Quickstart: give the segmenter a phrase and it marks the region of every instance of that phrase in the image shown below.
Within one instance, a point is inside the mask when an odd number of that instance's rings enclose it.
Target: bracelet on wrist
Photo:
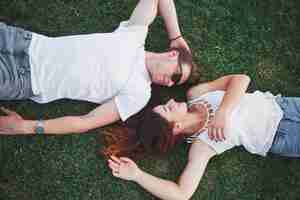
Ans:
[[[180,35],[174,38],[172,38],[171,37],[170,42],[172,42],[180,38],[182,38],[182,35]]]

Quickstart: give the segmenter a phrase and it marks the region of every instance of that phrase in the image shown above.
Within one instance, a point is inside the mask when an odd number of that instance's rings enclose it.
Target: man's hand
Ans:
[[[137,180],[137,179],[141,173],[141,171],[135,163],[135,162],[128,158],[123,157],[119,158],[115,157],[116,156],[111,156],[111,159],[108,160],[108,165],[109,167],[112,171],[113,176],[126,180],[133,181]]]
[[[0,134],[11,135],[13,135],[25,133],[25,132],[23,129],[23,125],[25,120],[17,113],[8,109],[1,107],[1,110],[7,115],[5,116],[0,116]]]
[[[227,118],[226,112],[221,110],[217,110],[214,117],[210,123],[209,122],[208,129],[208,135],[211,140],[220,141],[222,141],[226,139],[224,132],[225,126],[226,126]]]
[[[170,46],[170,48],[183,48],[187,50],[191,53],[191,51],[187,43],[184,39],[185,38],[181,37],[175,40],[171,41]]]

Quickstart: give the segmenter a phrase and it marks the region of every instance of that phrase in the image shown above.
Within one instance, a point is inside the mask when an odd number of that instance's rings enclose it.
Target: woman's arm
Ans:
[[[114,122],[120,119],[120,117],[116,106],[113,100],[101,105],[89,113],[85,115],[79,116],[67,116],[43,121],[44,133],[47,134],[57,134],[78,133],[82,133],[94,128],[100,127]],[[37,121],[33,120],[25,120],[19,115],[15,112],[6,109],[2,110],[8,115],[6,116],[0,116],[0,134],[12,135],[21,134],[34,134],[37,125]]]
[[[189,157],[188,162],[184,170],[179,179],[178,183],[162,179],[151,175],[145,172],[138,168],[136,164],[132,161],[126,158],[119,159],[114,157],[109,162],[109,166],[112,171],[114,176],[127,180],[131,180],[137,183],[145,189],[160,199],[181,200],[189,199],[195,191],[202,177],[208,162],[216,153],[215,151],[210,148],[207,144],[199,141],[191,145],[189,153]]]

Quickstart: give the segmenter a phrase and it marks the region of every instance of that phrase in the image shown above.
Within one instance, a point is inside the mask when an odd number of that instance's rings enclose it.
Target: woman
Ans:
[[[195,191],[202,177],[208,162],[212,157],[236,146],[243,145],[249,152],[264,156],[269,152],[275,153],[283,156],[300,157],[300,134],[296,134],[300,127],[300,98],[290,98],[276,97],[269,93],[264,93],[257,91],[253,93],[245,93],[250,81],[249,77],[245,75],[229,75],[207,83],[197,85],[191,88],[187,93],[188,103],[179,103],[171,100],[164,105],[159,105],[152,110],[150,115],[155,116],[161,120],[156,119],[151,121],[151,117],[143,120],[143,124],[151,123],[152,127],[156,126],[156,133],[151,134],[151,131],[140,132],[137,143],[149,148],[157,149],[161,152],[165,152],[184,136],[188,142],[192,143],[189,152],[188,162],[177,183],[161,179],[153,176],[143,171],[129,158],[112,156],[109,160],[109,166],[114,176],[127,180],[131,180],[136,182],[154,195],[162,199],[189,199]]]

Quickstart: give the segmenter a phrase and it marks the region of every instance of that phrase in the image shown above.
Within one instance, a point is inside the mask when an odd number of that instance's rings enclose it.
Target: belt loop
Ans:
[[[277,103],[281,108],[282,110],[283,108],[283,111],[286,106],[286,99],[280,95],[281,96],[276,96],[275,100]]]

